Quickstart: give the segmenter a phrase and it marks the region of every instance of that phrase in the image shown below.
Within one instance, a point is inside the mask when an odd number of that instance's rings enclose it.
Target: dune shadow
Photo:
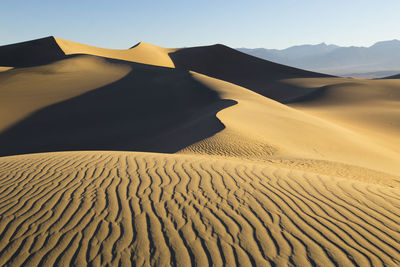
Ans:
[[[187,71],[147,65],[137,63],[123,62],[132,67],[131,72],[121,79],[115,82],[73,98],[41,109],[0,134],[0,156],[42,152],[82,150],[112,150],[157,152],[172,153],[203,139],[213,135],[226,127],[216,117],[217,112],[238,102],[221,99],[217,93],[194,79]],[[112,62],[117,60],[106,59]]]
[[[65,54],[59,46],[54,38],[52,36],[43,38],[19,43],[2,46],[0,46],[0,66],[6,66],[18,68],[23,67],[29,67],[42,65],[66,58]]]
[[[332,76],[324,74],[307,71],[283,65],[265,60],[248,55],[223,45],[214,45],[212,46],[185,48],[169,53],[171,59],[177,69],[192,70],[196,72],[241,86],[267,97],[282,103],[286,103],[309,94],[314,93],[315,89],[304,88],[280,82],[284,79],[299,78],[309,78],[332,77]]]

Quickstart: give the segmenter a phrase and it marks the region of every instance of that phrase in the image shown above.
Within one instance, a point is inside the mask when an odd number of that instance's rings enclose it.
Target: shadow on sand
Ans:
[[[217,93],[209,88],[193,79],[191,75],[186,71],[134,63],[123,62],[131,66],[132,71],[123,78],[113,83],[65,101],[46,107],[21,121],[12,127],[0,134],[0,156],[41,152],[81,150],[113,150],[159,152],[172,153],[203,139],[213,135],[226,127],[216,117],[215,113],[238,102],[221,99]],[[122,62],[107,59],[112,62]]]
[[[293,99],[301,98],[309,94],[314,94],[317,89],[313,88],[304,88],[280,82],[279,80],[295,78],[309,78],[332,77],[328,75],[299,69],[279,64],[248,55],[223,45],[213,45],[211,46],[197,47],[181,49],[168,54],[177,69],[188,70],[192,70],[199,73],[239,85],[264,96],[283,103],[288,103],[293,101]]]
[[[59,46],[53,36],[43,38],[19,43],[2,46],[0,46],[0,66],[6,66],[18,68],[21,67],[28,67],[41,65],[50,63],[59,60],[66,58],[65,54]]]

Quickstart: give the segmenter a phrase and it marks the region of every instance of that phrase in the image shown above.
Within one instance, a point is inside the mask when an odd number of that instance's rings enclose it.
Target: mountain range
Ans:
[[[282,64],[304,69],[333,75],[350,77],[377,78],[394,75],[400,73],[400,40],[391,40],[387,41],[378,42],[369,47],[355,47],[357,46],[344,47],[322,43],[315,45],[299,45],[280,50],[275,49],[257,48],[252,49],[246,48],[238,48],[239,51],[267,60]]]

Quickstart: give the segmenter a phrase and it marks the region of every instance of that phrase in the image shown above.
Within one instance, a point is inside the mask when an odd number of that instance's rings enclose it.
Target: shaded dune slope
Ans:
[[[46,37],[40,39],[2,46],[0,46],[0,66],[15,67],[24,67],[40,65],[62,59],[65,57],[65,54],[59,46],[56,41],[54,37]]]
[[[284,103],[293,101],[298,98],[311,93],[318,89],[315,88],[308,90],[294,86],[280,83],[279,80],[289,78],[325,77],[329,77],[328,75],[311,72],[290,67],[257,58],[240,52],[236,50],[223,45],[211,45],[213,46],[196,47],[179,49],[169,54],[176,68],[191,70],[215,78],[233,83],[241,86],[267,97]]]
[[[158,66],[190,70],[239,85],[265,96],[283,103],[296,101],[297,99],[316,92],[319,88],[304,88],[279,82],[281,79],[290,78],[325,77],[330,77],[327,75],[311,72],[290,67],[253,57],[222,45],[176,49],[165,48],[143,42],[141,42],[129,49],[107,49],[79,43],[51,36],[44,38],[0,47],[0,66],[11,67],[24,67],[41,65],[63,59],[70,55],[90,55],[139,63]]]
[[[49,103],[7,129],[0,134],[1,155],[6,155],[65,150],[130,150],[166,152],[175,152],[193,143],[208,137],[225,127],[214,115],[220,110],[236,103],[232,100],[224,100],[219,98],[218,93],[210,89],[193,79],[189,73],[185,71],[134,63],[124,62],[124,66],[130,68],[129,72],[124,71],[124,76],[118,80],[69,98],[59,103]],[[63,64],[68,67],[61,70],[57,64],[47,65],[47,71],[40,72],[41,68],[26,70],[36,72],[36,82],[45,79],[49,82],[64,84],[64,80],[53,73],[56,72],[67,73],[70,85],[75,83],[78,87],[85,83],[87,77],[92,82],[93,76],[81,77],[80,72],[80,67],[78,63],[88,60],[88,56],[64,60]],[[93,68],[103,68],[113,62],[118,65],[122,62],[103,59],[99,63],[97,57],[91,57],[89,60],[95,60]],[[33,99],[22,97],[15,101],[12,107],[17,111]],[[52,93],[55,88],[40,87],[36,93]],[[31,86],[35,86],[35,80],[31,80]],[[31,96],[28,91],[21,94]]]
[[[153,66],[92,56],[82,56],[78,55],[49,65],[8,71],[2,74],[6,78],[0,86],[0,91],[7,97],[0,99],[4,104],[0,106],[6,118],[14,118],[0,135],[1,156],[41,152],[81,150],[128,150],[156,152],[175,152],[213,155],[259,161],[284,158],[297,162],[304,159],[336,162],[353,165],[395,175],[399,173],[399,152],[393,151],[390,146],[379,144],[369,137],[295,110],[237,85],[185,70]],[[333,171],[337,167],[328,167]]]
[[[128,65],[104,60],[98,57],[82,56],[67,56],[69,59],[57,61],[50,64],[28,68],[20,68],[0,73],[0,132],[16,124],[23,119],[31,115],[35,112],[45,107],[79,95],[119,80],[132,70]]]
[[[398,223],[400,211],[400,191],[396,189],[365,183],[271,166],[194,156],[111,152],[66,152],[57,153],[1,157],[0,162],[0,265],[57,265],[82,264],[107,265],[150,265],[207,266],[211,265],[272,266],[398,266],[400,254],[400,227]]]

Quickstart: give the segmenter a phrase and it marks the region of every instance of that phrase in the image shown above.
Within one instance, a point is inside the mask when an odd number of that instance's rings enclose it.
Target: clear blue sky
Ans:
[[[248,47],[285,48],[293,45],[309,43],[314,44],[323,42],[346,46],[352,45],[368,46],[377,41],[396,39],[400,39],[400,0],[277,0],[273,1],[205,0],[177,0],[132,1],[118,0],[112,1],[72,0],[68,1],[48,0],[0,0],[0,45],[18,42],[52,35],[70,40],[108,48],[127,48],[140,41],[148,42],[167,47],[180,47],[221,43],[234,47]]]

